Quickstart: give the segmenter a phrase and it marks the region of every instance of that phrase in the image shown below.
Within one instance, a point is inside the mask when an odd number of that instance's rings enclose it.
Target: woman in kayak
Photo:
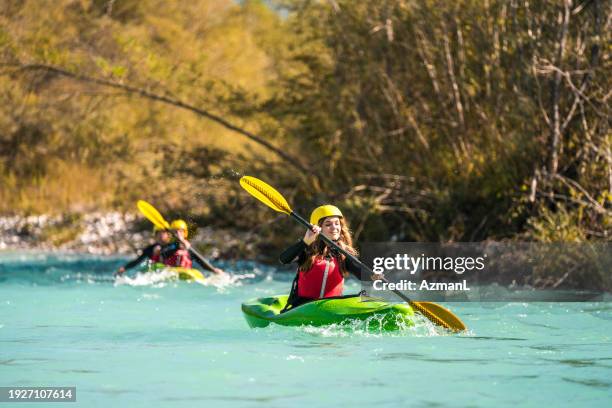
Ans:
[[[122,266],[115,272],[115,276],[119,275],[120,277],[127,270],[135,267],[141,264],[145,260],[149,260],[154,263],[156,262],[160,262],[162,248],[170,243],[171,236],[169,231],[156,226],[153,230],[155,239],[155,242],[143,249],[138,257]]]
[[[293,282],[287,305],[283,311],[310,301],[322,298],[333,297],[342,295],[344,279],[349,272],[360,278],[361,269],[349,259],[330,248],[319,237],[320,232],[338,244],[343,249],[353,255],[357,255],[357,251],[353,247],[351,235],[345,220],[340,210],[332,205],[324,205],[315,209],[312,213],[310,219],[313,228],[307,231],[303,239],[286,249],[279,257],[281,263],[286,264],[297,262],[299,266],[296,276]]]
[[[193,250],[191,243],[187,240],[188,234],[188,227],[186,222],[180,218],[171,222],[170,228],[174,231],[177,241],[169,244],[161,250],[161,261],[168,266],[175,267],[192,268],[192,258],[205,269],[216,274],[224,274],[223,270],[215,267]]]

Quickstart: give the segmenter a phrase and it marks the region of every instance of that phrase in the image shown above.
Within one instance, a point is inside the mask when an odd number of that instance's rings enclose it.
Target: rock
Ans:
[[[139,229],[141,218],[140,214],[113,212],[99,212],[82,215],[69,214],[64,216],[55,216],[45,215],[22,217],[12,216],[0,218],[0,250],[20,250],[27,249],[86,253],[102,255],[121,254],[132,255],[150,243],[152,237],[149,229],[143,231]],[[212,259],[223,258],[245,258],[257,256],[257,235],[253,233],[214,228],[205,226],[199,228],[190,241],[200,248],[205,256]],[[74,228],[80,231],[75,237],[59,245],[54,245],[47,239],[45,231],[61,231],[67,228]]]

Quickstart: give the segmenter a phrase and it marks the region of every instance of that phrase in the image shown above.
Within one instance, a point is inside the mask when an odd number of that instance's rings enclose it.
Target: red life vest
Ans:
[[[315,257],[312,267],[307,271],[300,271],[298,277],[298,296],[313,299],[317,299],[342,295],[344,278],[341,272],[339,259],[331,258]]]
[[[175,267],[192,268],[192,261],[188,251],[184,249],[177,249],[172,255],[165,259],[164,259],[163,263],[168,266]]]
[[[161,245],[157,244],[156,244],[152,251],[152,255],[150,256],[150,260],[154,263],[158,263],[162,262],[161,257]]]

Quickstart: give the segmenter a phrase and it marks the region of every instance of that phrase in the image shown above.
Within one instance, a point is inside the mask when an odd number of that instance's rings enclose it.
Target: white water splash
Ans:
[[[138,272],[133,278],[126,275],[118,276],[115,280],[114,286],[120,286],[125,285],[137,287],[140,286],[165,287],[168,282],[177,281],[179,276],[176,272],[169,270],[158,270],[160,271],[144,272]]]
[[[204,280],[195,280],[195,282],[204,286],[212,286],[216,288],[219,292],[223,292],[226,289],[232,287],[242,286],[242,280],[255,278],[253,277],[257,276],[253,273],[237,274],[230,274],[226,273],[221,275],[211,275],[207,276]]]
[[[164,287],[169,282],[176,282],[179,280],[178,273],[171,269],[160,269],[160,270],[145,272],[139,272],[132,277],[125,275],[116,277],[114,285],[117,286],[125,285],[132,286],[141,286]],[[220,275],[209,275],[203,279],[188,280],[182,281],[187,284],[192,283],[196,283],[205,286],[215,287],[220,293],[229,288],[243,285],[242,280],[255,278],[256,275],[252,273],[238,274],[226,274]]]
[[[358,320],[350,319],[340,323],[317,327],[313,326],[301,326],[299,329],[306,333],[324,337],[352,337],[356,336],[369,337],[429,337],[451,335],[452,333],[435,325],[428,320],[421,316],[415,315],[408,323],[399,317],[396,323],[398,330],[386,330],[384,327],[384,320],[389,316],[381,315],[375,315],[363,320]]]

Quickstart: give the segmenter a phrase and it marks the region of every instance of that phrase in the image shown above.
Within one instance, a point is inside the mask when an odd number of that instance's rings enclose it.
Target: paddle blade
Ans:
[[[168,223],[163,217],[152,205],[142,199],[137,202],[137,206],[140,212],[150,221],[157,227],[163,229],[168,229],[171,227]]]
[[[281,212],[290,215],[292,211],[289,205],[283,196],[278,191],[263,181],[251,176],[243,176],[240,180],[240,185],[250,194],[271,208],[278,212]]]
[[[463,322],[454,314],[449,310],[438,304],[431,302],[416,302],[414,301],[409,303],[413,308],[434,323],[440,326],[453,331],[458,332],[467,330],[467,328]]]

